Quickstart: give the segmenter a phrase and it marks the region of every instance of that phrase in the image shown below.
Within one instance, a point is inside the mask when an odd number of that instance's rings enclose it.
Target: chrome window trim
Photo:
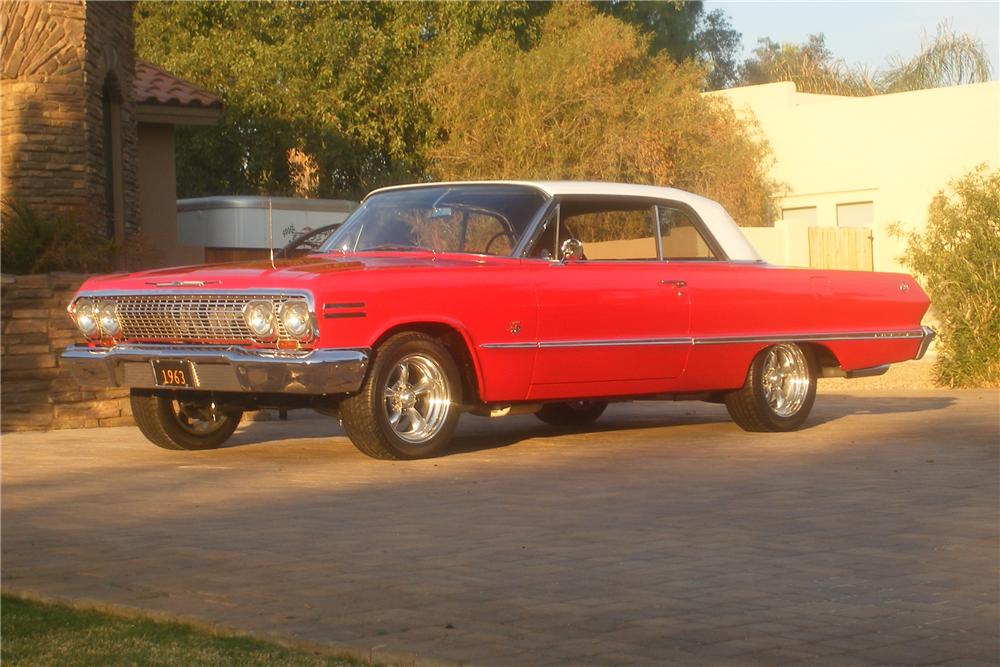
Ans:
[[[791,342],[812,342],[866,340],[928,339],[927,326],[920,329],[860,332],[809,334],[788,334],[737,336],[716,336],[673,338],[595,339],[597,340],[520,342],[514,343],[485,343],[478,345],[482,349],[544,349],[598,347],[650,346],[665,345],[708,345]]]
[[[514,258],[533,259],[548,262],[553,260],[546,260],[539,257],[531,257],[526,254],[538,239],[545,231],[550,213],[555,213],[558,226],[559,208],[559,203],[555,198],[550,196],[545,205],[540,208],[539,212],[530,223],[526,232],[510,256]],[[555,256],[551,259],[559,260]],[[558,229],[556,238],[558,241]]]
[[[664,261],[662,232],[661,229],[660,206],[654,202],[652,206],[652,211],[654,219],[654,225],[655,243],[658,263]]]

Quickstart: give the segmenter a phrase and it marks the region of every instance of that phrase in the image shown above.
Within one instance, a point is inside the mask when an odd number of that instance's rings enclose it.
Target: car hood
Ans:
[[[83,284],[80,291],[117,290],[126,291],[173,290],[189,292],[193,288],[198,290],[289,289],[307,289],[324,275],[374,270],[389,271],[437,270],[452,267],[471,266],[513,262],[517,260],[475,255],[450,255],[406,252],[402,253],[343,255],[311,255],[294,259],[275,260],[274,266],[269,260],[188,266],[99,276],[91,278]]]

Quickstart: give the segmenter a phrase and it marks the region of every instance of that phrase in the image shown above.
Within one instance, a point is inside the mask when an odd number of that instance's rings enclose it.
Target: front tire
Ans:
[[[130,401],[134,420],[142,433],[149,441],[161,448],[175,450],[204,450],[218,448],[232,435],[241,420],[242,412],[222,414],[216,410],[212,401],[177,400],[173,397],[134,390],[130,391]]]
[[[566,428],[577,428],[590,425],[600,417],[608,406],[607,402],[587,400],[547,404],[534,414],[538,419],[554,426]]]
[[[391,337],[379,347],[369,374],[359,393],[344,399],[340,405],[341,422],[352,443],[363,453],[375,459],[402,460],[425,458],[436,455],[446,449],[456,428],[462,402],[462,385],[458,368],[448,349],[433,337],[417,332],[405,332]]]
[[[783,343],[768,347],[757,354],[750,366],[743,388],[728,394],[725,401],[730,416],[743,430],[755,432],[778,432],[795,430],[803,424],[810,412],[815,400],[817,381],[816,363],[810,349],[791,343]]]

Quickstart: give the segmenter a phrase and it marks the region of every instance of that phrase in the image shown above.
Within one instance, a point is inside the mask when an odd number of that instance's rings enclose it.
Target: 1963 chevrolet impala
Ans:
[[[174,450],[219,447],[234,431],[244,410],[266,407],[308,407],[337,416],[358,449],[375,458],[404,459],[435,455],[447,447],[462,411],[489,416],[531,411],[548,424],[581,427],[598,419],[609,401],[658,398],[724,402],[736,424],[750,431],[787,431],[802,426],[814,402],[818,377],[876,375],[891,363],[921,357],[935,333],[920,324],[929,300],[908,275],[783,268],[764,263],[718,203],[683,191],[659,187],[575,182],[432,183],[376,190],[315,254],[281,262],[199,266],[93,278],[84,284],[68,310],[89,344],[69,348],[63,356],[83,385],[130,386],[133,414],[140,429],[152,443]]]

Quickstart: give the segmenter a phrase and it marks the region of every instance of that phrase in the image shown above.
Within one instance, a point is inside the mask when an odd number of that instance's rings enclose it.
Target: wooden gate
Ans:
[[[867,228],[809,227],[808,234],[810,266],[816,268],[867,271],[873,271],[872,232]]]

